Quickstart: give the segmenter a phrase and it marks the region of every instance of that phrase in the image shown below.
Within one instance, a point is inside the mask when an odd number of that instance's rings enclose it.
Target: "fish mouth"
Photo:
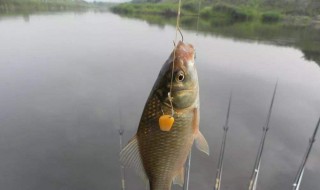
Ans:
[[[191,61],[194,60],[195,51],[193,46],[191,44],[187,44],[181,41],[179,41],[179,42],[176,49],[176,57],[183,58],[187,61]]]
[[[172,93],[182,92],[193,91],[197,91],[198,90],[198,86],[196,85],[194,85],[188,88],[184,87],[185,88],[181,87],[176,89],[172,89],[171,92]]]
[[[188,89],[182,89],[176,90],[172,90],[171,93],[175,93],[184,92],[193,91],[197,89],[195,88],[192,88]]]

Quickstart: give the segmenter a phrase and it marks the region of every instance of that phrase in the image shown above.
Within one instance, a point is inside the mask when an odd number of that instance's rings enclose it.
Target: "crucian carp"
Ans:
[[[142,177],[149,182],[150,190],[170,190],[172,183],[183,186],[184,180],[184,165],[190,152],[194,141],[198,149],[209,155],[209,148],[206,140],[199,130],[199,122],[200,118],[199,107],[199,88],[197,72],[195,65],[195,51],[192,45],[184,43],[180,41],[171,54],[163,66],[148,98],[144,108],[136,135],[131,139],[126,147],[120,152],[120,159],[123,165],[135,168]],[[174,120],[172,128],[165,130],[161,130],[159,124],[159,118],[166,113],[171,113]]]

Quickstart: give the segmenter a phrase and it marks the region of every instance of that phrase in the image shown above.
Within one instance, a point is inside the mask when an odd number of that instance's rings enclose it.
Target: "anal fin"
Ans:
[[[183,187],[184,181],[184,175],[185,171],[184,167],[182,167],[176,176],[175,176],[173,180],[173,184],[177,184],[182,187]]]

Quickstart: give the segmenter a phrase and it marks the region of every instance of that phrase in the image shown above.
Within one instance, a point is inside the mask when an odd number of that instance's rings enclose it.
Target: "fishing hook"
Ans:
[[[160,106],[162,114],[164,115],[164,110],[163,112],[162,106]]]
[[[180,29],[180,27],[178,27],[178,30],[181,36],[182,40],[183,43],[184,39],[184,38],[182,33]]]

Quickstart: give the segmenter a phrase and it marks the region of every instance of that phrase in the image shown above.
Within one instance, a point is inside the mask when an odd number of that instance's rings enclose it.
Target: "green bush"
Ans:
[[[254,16],[253,17],[253,13],[250,10],[242,9],[239,8],[237,9],[233,12],[231,14],[232,20],[237,21],[245,21],[252,20]]]
[[[200,17],[205,19],[209,19],[211,15],[212,9],[210,7],[206,7],[202,9],[201,9],[200,13]]]
[[[198,13],[198,3],[191,1],[192,2],[187,2],[182,4],[182,9],[192,12],[196,13],[197,11]]]
[[[168,9],[164,9],[166,10],[162,11],[162,14],[166,16],[176,16],[177,14],[176,10]]]
[[[212,7],[213,12],[214,11],[221,12],[229,13],[232,13],[236,11],[238,9],[234,6],[222,3],[220,3],[215,5]]]
[[[212,11],[215,12],[223,13],[229,16],[230,20],[235,21],[244,21],[251,20],[254,16],[253,12],[249,9],[244,8],[236,7],[232,5],[224,4],[217,4],[212,7]]]
[[[114,12],[125,14],[131,14],[135,12],[135,10],[134,6],[130,6],[132,5],[125,3],[123,4],[122,4],[118,6],[113,7],[112,10]]]
[[[264,22],[277,22],[281,20],[281,14],[278,12],[266,12],[264,13],[263,13],[261,17],[263,23]]]

